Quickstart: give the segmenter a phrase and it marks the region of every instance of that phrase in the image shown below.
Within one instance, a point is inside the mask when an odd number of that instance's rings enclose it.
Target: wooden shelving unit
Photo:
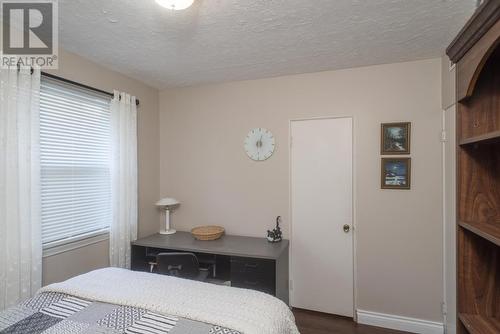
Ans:
[[[459,226],[470,231],[471,232],[493,243],[497,246],[500,246],[500,226],[491,224],[476,223],[459,221]]]
[[[459,318],[462,323],[467,330],[472,334],[481,334],[496,333],[500,333],[500,320],[495,318],[489,318],[478,315],[474,315],[459,313]]]
[[[485,0],[446,51],[456,65],[457,79],[457,182],[457,314],[457,334],[500,334],[500,328],[500,0]]]
[[[492,144],[499,143],[500,141],[500,131],[493,131],[495,132],[486,133],[486,134],[473,137],[469,138],[465,138],[461,140],[459,145],[462,146],[474,144]]]

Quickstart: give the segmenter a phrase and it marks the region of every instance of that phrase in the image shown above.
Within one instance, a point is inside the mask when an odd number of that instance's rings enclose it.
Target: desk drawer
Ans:
[[[238,257],[231,257],[231,285],[235,287],[250,289],[259,291],[274,295],[275,295],[276,267],[276,262],[272,260]]]
[[[231,257],[231,273],[251,273],[268,274],[272,273],[274,276],[275,270],[275,261],[271,260],[251,258],[239,257]]]
[[[231,276],[231,286],[235,287],[255,290],[267,293],[275,296],[275,279],[261,274],[249,273],[246,274],[242,273],[234,274],[234,272]]]

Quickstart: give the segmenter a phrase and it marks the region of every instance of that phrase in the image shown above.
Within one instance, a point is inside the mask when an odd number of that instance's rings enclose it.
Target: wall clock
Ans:
[[[244,143],[244,148],[248,156],[253,160],[258,161],[262,161],[266,160],[271,157],[274,151],[275,147],[275,139],[272,133],[268,130],[264,128],[255,128],[250,131],[246,137]]]

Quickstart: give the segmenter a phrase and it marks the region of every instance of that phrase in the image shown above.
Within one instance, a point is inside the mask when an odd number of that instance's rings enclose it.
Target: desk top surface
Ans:
[[[284,251],[288,249],[289,243],[287,239],[277,243],[269,243],[266,238],[247,237],[243,236],[223,235],[220,239],[212,241],[201,241],[197,240],[188,232],[183,232],[179,231],[172,235],[166,235],[156,234],[136,240],[132,244],[138,246],[160,248],[172,250],[188,251],[202,253],[206,253],[222,255],[248,257],[270,259],[278,259]]]

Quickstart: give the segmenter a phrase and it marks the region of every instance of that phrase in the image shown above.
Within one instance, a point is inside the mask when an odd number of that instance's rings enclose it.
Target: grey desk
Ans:
[[[216,257],[219,278],[231,280],[231,286],[253,289],[269,293],[279,298],[288,304],[289,300],[289,271],[288,267],[289,251],[289,243],[287,239],[279,243],[270,243],[264,238],[260,238],[226,235],[215,241],[197,241],[189,232],[178,232],[172,235],[164,235],[156,234],[132,242],[132,270],[149,271],[149,262],[160,252],[178,251],[195,253],[200,256],[212,256]]]

